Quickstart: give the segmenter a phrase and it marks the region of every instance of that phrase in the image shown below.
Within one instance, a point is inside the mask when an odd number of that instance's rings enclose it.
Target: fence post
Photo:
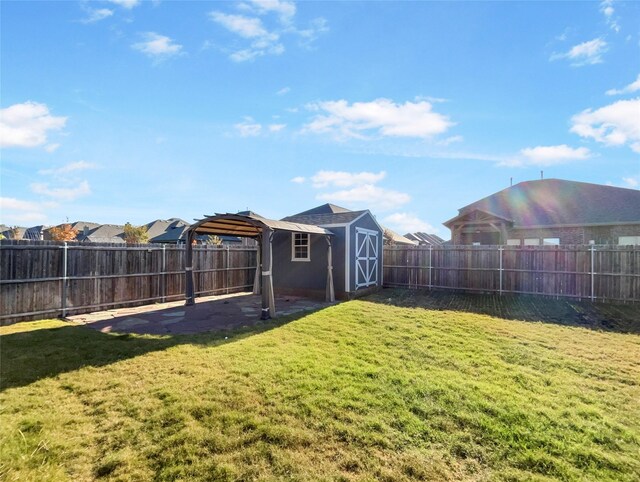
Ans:
[[[430,290],[432,286],[432,253],[433,245],[430,244],[429,247],[429,273],[428,271],[429,278],[429,282],[428,284]]]
[[[230,255],[229,251],[229,247],[228,244],[225,248],[226,255],[225,258],[225,287],[226,285],[225,293],[228,294],[229,292],[229,275],[230,261],[229,257]]]
[[[162,303],[166,302],[166,246],[164,243],[162,246],[162,265],[161,267],[162,271],[161,278],[162,288],[161,286],[162,292]]]
[[[503,253],[504,249],[501,245],[499,248],[499,294],[501,297],[503,290]]]
[[[590,296],[592,303],[594,300],[594,282],[595,268],[594,264],[595,252],[595,246],[591,245],[590,249],[591,253],[591,270],[590,274],[591,282],[591,298]]]
[[[65,240],[63,247],[63,258],[62,265],[63,263],[61,298],[61,317],[65,319],[67,310],[66,307],[67,288],[68,270],[67,266],[68,262],[68,245]]]

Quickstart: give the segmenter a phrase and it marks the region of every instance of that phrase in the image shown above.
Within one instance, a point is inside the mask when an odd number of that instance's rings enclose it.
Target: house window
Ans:
[[[640,245],[640,236],[620,236],[618,239],[618,245]]]
[[[524,241],[524,245],[527,246],[535,246],[540,245],[540,240],[537,238],[525,238]]]
[[[310,251],[309,234],[305,233],[292,233],[292,261],[310,261]]]
[[[543,241],[543,245],[560,245],[560,239],[558,238],[544,238]]]
[[[520,239],[507,239],[507,245],[518,246],[522,243],[521,242]]]

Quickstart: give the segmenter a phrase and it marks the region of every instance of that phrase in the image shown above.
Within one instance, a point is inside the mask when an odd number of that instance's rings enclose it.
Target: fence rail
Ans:
[[[4,324],[50,316],[65,316],[96,310],[184,299],[184,272],[185,248],[174,245],[152,245],[84,244],[44,241],[0,240],[0,324]],[[196,295],[230,293],[251,290],[256,267],[256,249],[249,247],[221,247],[204,245],[194,248],[194,266]]]
[[[586,299],[594,301],[615,301],[640,302],[640,246],[592,246],[489,246],[385,247],[383,260],[384,286],[391,287],[450,289],[483,292],[530,294]]]

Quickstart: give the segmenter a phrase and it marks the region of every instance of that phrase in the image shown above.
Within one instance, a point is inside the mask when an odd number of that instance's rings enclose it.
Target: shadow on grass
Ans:
[[[396,289],[382,290],[363,299],[373,302],[387,304],[394,306],[444,311],[459,311],[487,315],[504,319],[550,323],[568,326],[576,326],[596,330],[640,334],[640,304],[616,304],[594,303],[583,301],[550,298],[541,296],[505,294],[501,296],[493,294],[473,294],[449,291]]]
[[[129,334],[103,333],[87,326],[75,325],[13,333],[0,336],[0,392],[12,388],[25,386],[44,378],[54,377],[60,374],[87,367],[99,367],[182,344],[219,345],[230,343],[277,328],[306,316],[310,312],[301,312],[241,328],[189,335],[158,336]]]

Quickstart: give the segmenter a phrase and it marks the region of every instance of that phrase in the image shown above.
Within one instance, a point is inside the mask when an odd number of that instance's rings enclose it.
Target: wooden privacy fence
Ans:
[[[4,324],[18,321],[76,314],[105,309],[185,299],[184,268],[185,248],[174,245],[85,244],[44,241],[1,240],[0,245],[0,323]],[[252,289],[256,267],[256,249],[248,247],[221,247],[206,245],[194,247],[195,292],[199,296],[247,291]]]
[[[579,246],[455,246],[421,247],[385,247],[383,260],[384,286],[391,287],[451,289],[484,292],[531,294],[584,299],[595,301],[640,301],[640,246],[583,245]]]

